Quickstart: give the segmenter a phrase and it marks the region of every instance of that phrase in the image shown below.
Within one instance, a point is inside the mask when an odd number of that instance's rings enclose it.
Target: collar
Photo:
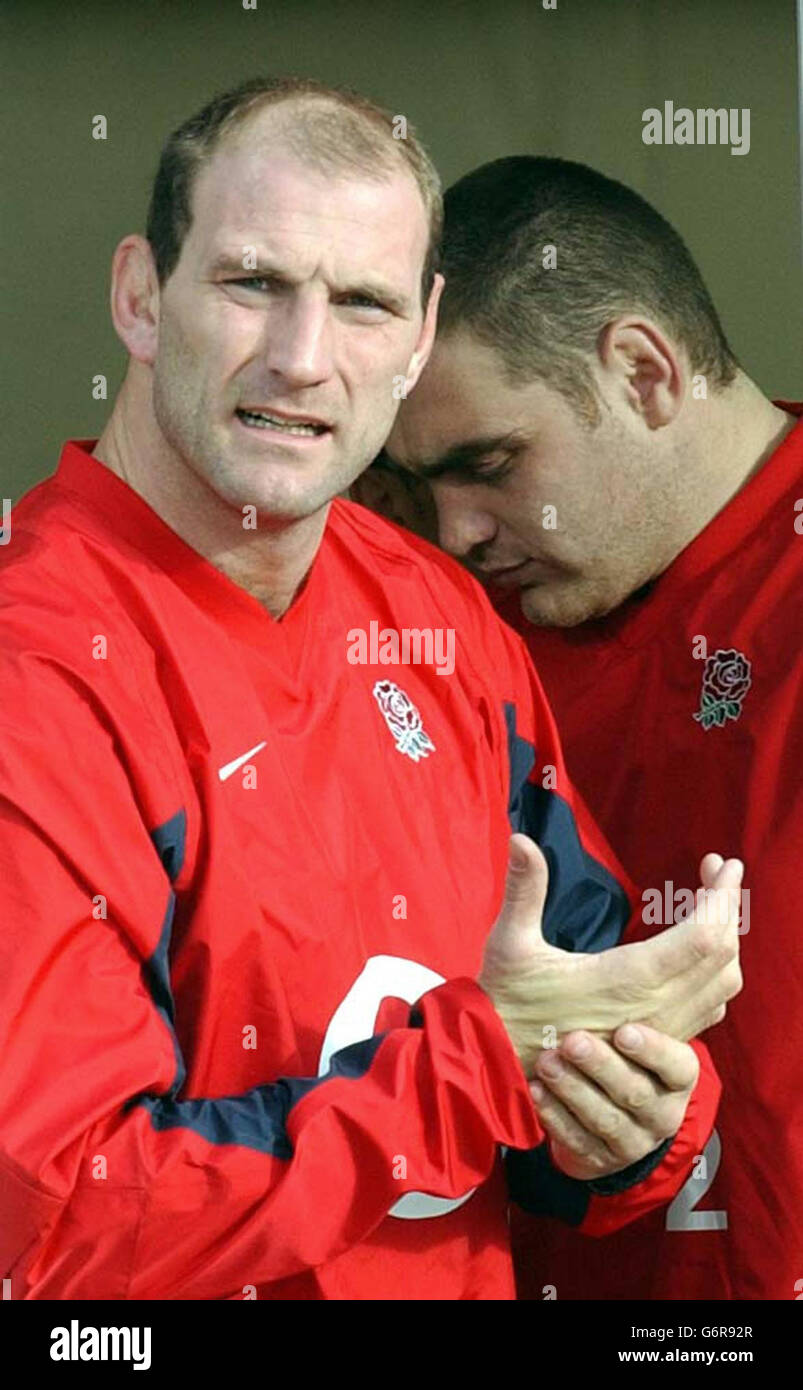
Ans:
[[[305,580],[286,613],[278,621],[245,589],[237,584],[183,540],[140,495],[91,453],[97,439],[78,439],[65,442],[54,479],[55,486],[70,496],[95,523],[93,530],[103,538],[124,541],[172,579],[202,610],[217,620],[229,632],[256,646],[263,646],[269,634],[289,633],[305,617],[323,580],[321,564],[329,530],[328,521],[322,543]]]

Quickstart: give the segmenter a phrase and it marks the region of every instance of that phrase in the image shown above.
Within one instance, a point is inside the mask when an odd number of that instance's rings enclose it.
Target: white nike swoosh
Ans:
[[[226,764],[218,770],[219,780],[224,781],[234,773],[252,757],[266,746],[266,741],[262,741],[251,749],[236,759]]]

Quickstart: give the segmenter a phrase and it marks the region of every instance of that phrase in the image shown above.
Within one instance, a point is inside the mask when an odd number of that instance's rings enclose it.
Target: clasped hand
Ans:
[[[492,999],[527,1075],[539,1117],[548,1136],[553,1160],[571,1177],[587,1179],[611,1174],[645,1157],[679,1129],[699,1074],[699,1062],[687,1040],[722,1020],[728,1001],[741,990],[738,923],[742,863],[711,854],[703,858],[695,911],[688,919],[649,939],[594,954],[573,954],[548,945],[541,934],[548,882],[548,866],[536,844],[525,835],[512,836],[504,904],[488,940],[479,982]]]

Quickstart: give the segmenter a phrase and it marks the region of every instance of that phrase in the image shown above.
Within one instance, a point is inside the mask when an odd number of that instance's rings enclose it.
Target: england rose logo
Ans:
[[[742,703],[751,685],[751,665],[745,656],[734,649],[718,649],[714,655],[707,658],[703,674],[700,710],[692,716],[707,730],[715,725],[721,727],[728,720],[738,720],[742,711]]]
[[[398,750],[416,761],[435,750],[435,746],[423,728],[420,714],[409,698],[393,681],[377,681],[373,688],[373,694],[394,739]]]

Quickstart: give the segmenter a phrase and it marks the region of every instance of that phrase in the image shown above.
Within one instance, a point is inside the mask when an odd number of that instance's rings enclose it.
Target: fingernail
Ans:
[[[621,1045],[627,1049],[635,1050],[642,1045],[643,1036],[639,1030],[632,1025],[625,1025],[617,1032],[617,1040]]]
[[[555,1053],[551,1051],[543,1054],[538,1064],[539,1072],[551,1079],[560,1076],[563,1069],[562,1064],[559,1058]]]
[[[591,1044],[588,1038],[581,1036],[564,1045],[564,1049],[572,1058],[585,1058],[591,1053]]]
[[[509,867],[515,871],[520,872],[527,868],[528,862],[527,855],[521,846],[512,840],[509,845],[509,850],[508,861]]]
[[[536,1103],[540,1103],[544,1095],[544,1088],[539,1081],[533,1081],[530,1085],[530,1092],[533,1099]]]

